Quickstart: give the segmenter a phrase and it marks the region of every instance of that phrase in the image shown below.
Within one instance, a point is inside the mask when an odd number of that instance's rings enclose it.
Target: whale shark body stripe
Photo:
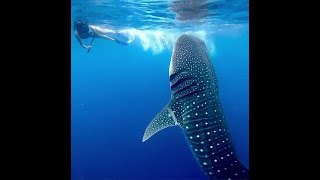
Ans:
[[[212,64],[209,58],[205,44],[202,40],[192,36],[184,34],[177,39],[173,51],[169,69],[170,73],[171,100],[152,121],[147,127],[143,138],[143,142],[159,131],[167,127],[179,125],[183,130],[186,139],[195,158],[205,174],[211,179],[249,179],[249,170],[241,163],[236,154],[232,140],[219,98],[218,83],[216,75]]]

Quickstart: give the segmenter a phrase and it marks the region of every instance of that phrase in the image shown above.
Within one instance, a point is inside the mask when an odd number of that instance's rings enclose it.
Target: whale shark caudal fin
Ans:
[[[174,111],[171,110],[171,107],[172,101],[170,101],[156,116],[149,124],[145,130],[142,142],[144,142],[154,135],[155,134],[163,129],[167,128],[167,127],[179,125],[175,116]]]

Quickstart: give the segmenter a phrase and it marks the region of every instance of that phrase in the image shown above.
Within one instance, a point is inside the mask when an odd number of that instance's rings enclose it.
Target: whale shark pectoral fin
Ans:
[[[144,142],[154,135],[155,134],[163,129],[167,128],[167,127],[179,125],[173,111],[170,108],[170,102],[168,106],[167,104],[157,115],[149,124],[146,129],[143,137],[142,142]]]

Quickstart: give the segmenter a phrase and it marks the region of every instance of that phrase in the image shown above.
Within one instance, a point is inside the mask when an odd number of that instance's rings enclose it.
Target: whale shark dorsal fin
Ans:
[[[172,111],[170,107],[171,103],[171,102],[163,108],[149,124],[145,130],[142,142],[144,142],[154,135],[155,134],[163,129],[168,128],[166,127],[174,126],[178,125],[178,123],[174,113],[174,111]]]

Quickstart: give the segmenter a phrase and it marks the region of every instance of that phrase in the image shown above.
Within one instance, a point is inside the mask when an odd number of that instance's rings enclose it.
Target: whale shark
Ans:
[[[187,142],[196,160],[206,176],[210,179],[249,179],[249,170],[238,158],[227,122],[219,96],[219,90],[217,76],[213,65],[210,59],[206,45],[204,41],[192,35],[186,34],[182,34],[176,41],[172,53],[169,69],[169,74],[171,94],[171,99],[146,127],[142,140],[142,143],[146,141],[159,131],[172,126],[177,126],[181,127]]]

